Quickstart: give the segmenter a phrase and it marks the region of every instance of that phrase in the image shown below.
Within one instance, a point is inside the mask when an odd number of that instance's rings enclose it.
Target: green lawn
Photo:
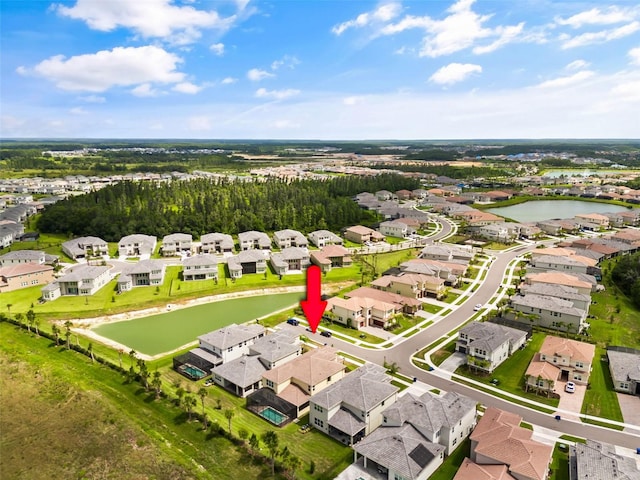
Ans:
[[[622,422],[624,421],[619,405],[618,399],[613,387],[613,383],[610,374],[607,362],[601,359],[606,356],[606,350],[597,346],[593,361],[592,370],[589,379],[590,388],[586,390],[585,396],[582,407],[582,413]],[[583,421],[593,423],[586,419]],[[616,428],[612,424],[611,428]]]
[[[447,457],[442,464],[429,478],[431,480],[452,480],[455,476],[458,469],[464,460],[464,458],[470,456],[470,450],[471,442],[467,437],[452,454]]]
[[[196,340],[197,336],[233,323],[243,323],[297,303],[302,297],[302,293],[283,294],[258,296],[225,300],[181,309],[157,315],[101,325],[93,329],[96,333],[116,341],[147,355],[154,355],[169,351]]]
[[[568,451],[561,451],[557,443],[553,449],[552,460],[550,467],[551,474],[550,472],[549,480],[569,480],[569,458]]]
[[[63,253],[61,247],[62,243],[70,239],[66,235],[58,234],[41,234],[39,239],[35,241],[14,242],[11,246],[0,250],[0,256],[11,251],[26,250],[34,250],[43,251],[50,254],[59,256],[61,262],[74,262]],[[34,231],[32,230],[26,229],[26,231]]]
[[[359,340],[370,343],[375,344],[381,343],[385,341],[384,339],[343,325],[336,322],[330,322],[325,319],[323,319],[320,326],[325,327],[340,333],[344,335],[352,338],[355,340]]]
[[[435,314],[441,311],[442,311],[443,307],[438,306],[427,303],[423,303],[422,306],[422,310],[429,313]],[[427,301],[428,303],[428,298]]]
[[[453,340],[436,351],[431,355],[431,359],[434,365],[439,366],[448,358],[449,358],[455,350],[456,339]]]
[[[498,367],[489,375],[483,375],[470,371],[464,366],[460,367],[456,372],[457,373],[480,382],[488,384],[493,378],[497,378],[500,382],[497,388],[537,402],[553,406],[558,406],[558,400],[544,397],[531,392],[524,392],[524,375],[532,358],[539,349],[546,335],[542,333],[534,333],[531,340],[524,349],[515,351],[511,357]]]

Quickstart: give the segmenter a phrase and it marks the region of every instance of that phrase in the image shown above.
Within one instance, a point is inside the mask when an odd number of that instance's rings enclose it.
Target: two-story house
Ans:
[[[218,280],[218,263],[215,256],[208,254],[197,254],[182,260],[183,270],[183,281],[202,280]]]
[[[271,246],[271,241],[266,233],[262,232],[254,231],[246,231],[238,234],[239,243],[241,251],[254,250],[270,250]]]
[[[335,321],[358,330],[363,327],[368,326],[377,326],[384,328],[391,324],[396,313],[396,307],[394,304],[366,297],[353,297],[348,299],[344,299],[337,297],[333,297],[328,300],[328,309],[332,314]]]
[[[310,233],[308,237],[312,244],[319,248],[329,245],[343,245],[343,239],[334,233],[327,230],[318,230]]]
[[[510,319],[530,325],[537,325],[558,330],[573,330],[576,334],[583,330],[587,316],[587,311],[576,306],[573,301],[551,296],[527,293],[523,295],[517,295],[510,300],[510,309],[505,316]]]
[[[294,247],[286,247],[280,252],[272,252],[270,261],[275,273],[278,275],[284,275],[290,273],[299,273],[310,265],[310,256],[308,251],[306,248]]]
[[[102,266],[93,266],[82,264],[73,267],[54,282],[44,287],[42,291],[44,300],[51,300],[61,296],[88,296],[94,294],[108,283],[111,279],[110,267]]]
[[[403,273],[399,275],[385,275],[375,280],[371,283],[372,287],[409,297],[416,298],[431,297],[439,299],[445,294],[445,280],[436,276],[408,273]]]
[[[157,237],[141,234],[133,234],[121,238],[118,244],[118,253],[120,257],[134,257],[147,258],[154,252],[157,242]]]
[[[264,274],[267,269],[267,262],[264,251],[259,250],[245,250],[240,252],[235,256],[228,257],[227,264],[231,278],[240,278],[246,274]]]
[[[508,358],[512,353],[525,344],[528,335],[525,331],[488,322],[480,322],[474,321],[464,326],[459,332],[455,348],[457,352],[467,354],[467,364],[476,369],[487,372],[491,372]]]
[[[385,236],[389,236],[399,238],[403,238],[407,237],[410,233],[415,233],[415,230],[409,227],[406,223],[398,221],[386,221],[380,223],[379,228],[380,233]]]
[[[118,278],[117,287],[119,292],[130,291],[133,287],[148,286],[157,286],[163,285],[166,266],[163,261],[152,259],[146,259],[138,262],[124,269]]]
[[[308,242],[305,236],[301,232],[294,230],[290,229],[286,229],[274,232],[273,239],[274,243],[277,248],[282,249],[292,247],[308,248]]]
[[[352,265],[352,259],[348,250],[344,247],[340,245],[328,245],[323,247],[318,251],[310,251],[310,262],[320,267],[323,272],[329,271],[333,268],[347,267]]]
[[[163,256],[175,256],[184,253],[191,252],[193,239],[191,234],[179,233],[173,233],[163,237],[161,250]]]
[[[369,242],[378,242],[384,240],[384,235],[370,228],[359,225],[358,225],[347,228],[345,231],[345,238],[355,243],[362,244]]]
[[[234,241],[231,235],[220,233],[209,233],[201,236],[201,253],[219,254],[232,253],[234,249]]]
[[[62,243],[62,251],[73,260],[76,260],[80,258],[104,256],[109,254],[108,246],[107,242],[97,237],[89,236],[87,237],[81,237],[67,241]]]
[[[198,337],[199,344],[199,348],[211,353],[219,358],[219,363],[225,363],[245,355],[249,354],[251,346],[259,339],[265,336],[265,328],[258,324],[230,324],[230,325],[202,335]]]

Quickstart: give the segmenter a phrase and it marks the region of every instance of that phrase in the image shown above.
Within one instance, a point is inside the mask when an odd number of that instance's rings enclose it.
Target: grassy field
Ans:
[[[431,480],[452,480],[456,474],[458,469],[464,460],[464,458],[470,456],[471,442],[467,437],[454,452],[446,458],[441,466],[428,478]]]
[[[101,325],[93,329],[96,333],[125,345],[147,355],[154,355],[169,351],[196,340],[197,336],[233,323],[244,323],[297,303],[304,294],[298,293],[289,293],[232,299],[190,307],[156,315]]]
[[[568,451],[562,451],[558,446],[558,444],[556,444],[553,451],[552,457],[552,461],[550,467],[550,471],[549,480],[569,480],[570,477],[569,472],[569,458]]]
[[[617,395],[613,389],[613,384],[607,362],[601,359],[606,356],[606,350],[597,346],[592,365],[592,370],[589,379],[590,387],[586,391],[582,407],[582,413],[622,422],[623,418],[618,401]],[[591,423],[588,419],[583,421]]]
[[[269,467],[249,457],[244,450],[222,437],[204,433],[200,423],[187,421],[186,414],[167,399],[158,401],[137,384],[125,384],[121,375],[104,366],[93,364],[87,357],[54,345],[47,339],[34,337],[6,323],[0,323],[0,356],[6,371],[12,372],[13,365],[22,362],[30,367],[24,374],[35,382],[38,394],[48,398],[42,377],[55,381],[58,389],[77,389],[82,395],[79,399],[100,398],[110,413],[104,426],[96,411],[84,407],[85,401],[75,401],[73,393],[60,396],[55,390],[49,400],[60,408],[33,411],[5,401],[10,392],[19,391],[20,385],[28,383],[19,372],[9,390],[3,378],[1,419],[2,423],[2,472],[20,471],[12,467],[27,464],[37,472],[47,472],[41,476],[26,475],[30,478],[211,478],[256,479],[271,478]],[[303,461],[303,465],[296,473],[300,479],[332,479],[352,461],[352,451],[315,430],[303,435],[298,432],[300,426],[293,423],[277,431],[281,447],[285,446]],[[205,405],[208,418],[227,428],[224,410],[233,408],[232,431],[235,436],[242,427],[259,436],[274,427],[243,408],[245,400],[236,397],[217,387],[210,387]],[[112,436],[100,441],[123,444],[132,456],[131,462],[138,461],[137,454],[144,456],[140,465],[127,463],[130,457],[122,455],[119,459],[101,458],[101,452],[110,452],[106,447],[101,450],[91,449],[84,443],[104,434]],[[161,371],[165,391],[173,397],[173,385],[177,380],[190,391],[196,391],[202,384],[190,382],[164,366]],[[95,462],[110,469],[109,460],[118,461],[118,471],[126,474],[101,477],[83,476],[80,471]],[[57,476],[47,469],[50,462],[57,462],[56,468],[65,469]],[[316,461],[315,474],[308,473],[308,463],[311,458]],[[155,473],[152,468],[171,468],[168,474]],[[66,417],[62,408],[66,406],[76,414]],[[25,390],[14,398],[26,398],[31,398]],[[128,433],[126,421],[136,428],[133,433]],[[162,362],[149,362],[151,371]],[[71,428],[70,422],[74,423],[67,439],[65,427]],[[153,464],[144,475],[147,460]],[[38,438],[27,445],[24,438]],[[2,478],[26,478],[19,474]],[[198,400],[197,412],[202,411]],[[121,436],[115,435],[120,431],[125,433]],[[216,408],[219,400],[221,409]]]

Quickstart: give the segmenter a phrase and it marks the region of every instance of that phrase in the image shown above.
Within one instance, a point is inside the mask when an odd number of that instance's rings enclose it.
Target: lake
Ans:
[[[565,169],[563,170],[550,170],[543,174],[543,177],[553,178],[557,178],[561,176],[569,177],[573,176],[588,177],[592,175],[601,176],[616,175],[620,175],[625,173],[625,171],[617,170],[607,170],[599,169],[595,170],[583,169]]]
[[[594,202],[590,202],[575,200],[542,200],[538,201],[531,201],[509,206],[487,209],[485,211],[521,222],[532,222],[545,220],[573,218],[576,214],[595,213],[605,213],[618,212],[628,210],[624,206]]]
[[[148,355],[155,355],[173,350],[191,342],[197,341],[195,337],[233,323],[240,324],[267,315],[298,303],[304,297],[304,293],[294,293],[274,294],[224,300],[195,306],[177,309],[166,313],[100,325],[92,329],[96,333]]]

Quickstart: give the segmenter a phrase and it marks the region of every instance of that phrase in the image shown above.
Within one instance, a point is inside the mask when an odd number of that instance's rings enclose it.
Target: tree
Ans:
[[[15,317],[16,321],[21,325],[23,324],[24,320],[24,315],[20,312],[15,315]]]
[[[162,384],[161,375],[159,371],[155,370],[153,374],[153,378],[151,384],[155,391],[155,396],[157,400],[160,396],[162,391]]]
[[[238,435],[240,439],[244,442],[246,442],[246,441],[249,436],[249,434],[248,430],[243,427],[241,427],[238,431]]]
[[[39,338],[39,329],[41,322],[42,321],[38,318],[36,318],[34,323],[35,327],[36,334]]]
[[[201,402],[204,427],[205,431],[207,428],[207,421],[205,411],[204,399],[208,396],[208,390],[204,387],[200,387],[200,388],[197,393],[200,398]]]
[[[177,390],[176,388],[176,402],[177,406],[180,406],[181,405],[185,394],[186,394],[186,390],[181,386],[178,386]]]
[[[261,439],[267,448],[269,452],[271,460],[272,471],[272,475],[275,475],[275,457],[278,452],[279,440],[277,433],[273,430],[269,430],[261,435]]]
[[[249,439],[249,444],[252,455],[253,454],[257,453],[259,450],[260,445],[260,441],[258,437],[257,437],[255,433],[253,433]]]
[[[66,347],[68,351],[70,349],[70,345],[71,329],[73,325],[71,321],[67,320],[64,324],[65,329]]]
[[[7,304],[6,305],[8,312],[8,316],[10,320],[11,318],[11,308],[13,305],[9,303]]]
[[[137,354],[135,350],[131,349],[129,353],[130,362],[130,366],[133,367],[136,362],[137,358]]]
[[[188,414],[188,421],[192,421],[192,413],[193,409],[197,404],[197,400],[192,395],[188,395],[184,397],[183,403]]]
[[[302,463],[299,457],[295,456],[296,455],[289,454],[286,459],[284,459],[285,468],[287,469],[289,478],[293,479],[297,478],[296,477],[295,471],[301,467]]]
[[[95,361],[95,359],[93,351],[93,344],[94,343],[90,342],[87,347],[87,352],[88,352],[93,364]]]
[[[60,329],[56,323],[52,324],[52,332],[55,338],[56,344],[56,346],[59,346]]]
[[[118,348],[119,365],[119,366],[122,371],[122,356],[124,352],[124,351],[121,347],[119,350]]]
[[[146,391],[148,391],[149,387],[149,382],[148,382],[150,375],[150,371],[149,373],[148,368],[145,361],[141,359],[138,359],[139,374],[143,385]]]
[[[224,414],[225,417],[228,421],[228,430],[231,435],[231,430],[232,420],[235,415],[235,413],[233,409],[225,409]]]
[[[35,322],[36,316],[35,311],[34,313],[33,309],[29,309],[26,314],[28,330],[31,332],[31,327],[33,327]]]

